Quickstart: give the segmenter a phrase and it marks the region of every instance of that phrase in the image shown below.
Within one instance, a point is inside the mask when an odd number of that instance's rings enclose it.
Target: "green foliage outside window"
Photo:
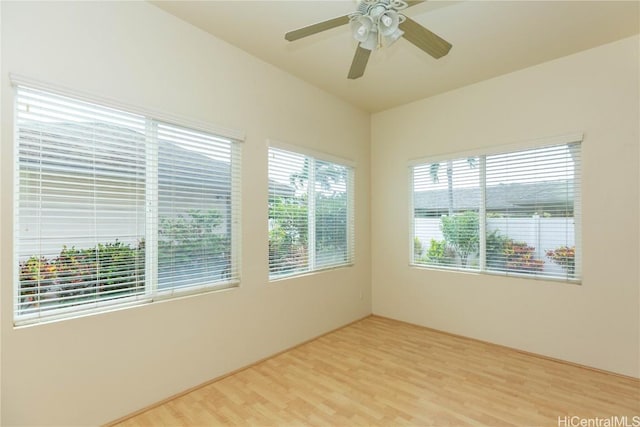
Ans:
[[[269,267],[271,273],[283,273],[297,270],[306,267],[308,250],[308,209],[304,197],[297,198],[287,197],[277,197],[272,199],[269,205],[269,217],[272,222],[269,232]]]
[[[479,221],[477,212],[471,211],[465,211],[465,212],[448,216],[442,216],[441,223],[442,232],[446,242],[455,252],[459,256],[461,265],[467,267],[469,256],[478,251],[479,243]]]
[[[194,209],[188,211],[186,215],[160,217],[158,232],[158,265],[159,275],[168,280],[179,277],[185,272],[198,272],[209,271],[212,278],[215,273],[228,274],[230,247],[230,239],[222,234],[220,228],[223,224],[223,218],[218,210],[211,209],[204,212]]]
[[[344,261],[347,253],[348,208],[346,192],[322,193],[316,195],[315,230],[315,236],[316,256],[319,263],[321,264]]]
[[[414,237],[414,258],[416,262],[421,263],[435,265],[453,265],[455,262],[455,253],[452,248],[448,246],[445,240],[440,241],[433,239],[430,240],[430,245],[426,252],[424,251],[422,243],[418,237]]]
[[[52,258],[33,256],[19,263],[20,301],[23,309],[36,308],[46,304],[73,305],[104,297],[124,296],[143,291],[145,286],[145,240],[133,246],[117,240],[100,244],[90,248],[63,247],[58,255]],[[158,254],[159,274],[170,272],[175,276],[196,270],[219,271],[228,271],[230,243],[228,239],[221,236],[219,228],[223,222],[222,217],[218,211],[213,209],[208,211],[191,210],[187,214],[172,218],[164,217],[159,220]]]
[[[499,230],[495,230],[486,236],[486,261],[488,270],[499,271],[534,272],[541,272],[544,268],[544,261],[535,257],[535,248],[529,245],[525,242],[516,241],[506,236],[500,234]]]
[[[505,249],[511,239],[506,236],[501,234],[498,229],[486,235],[486,265],[487,269],[497,271],[504,271],[506,268],[506,261],[504,255]]]
[[[272,277],[303,271],[344,264],[349,254],[349,195],[348,189],[349,172],[348,168],[329,162],[305,157],[299,170],[289,174],[288,185],[291,190],[290,194],[280,194],[277,189],[270,189],[269,210],[269,272]],[[288,169],[276,162],[274,169]]]
[[[71,305],[99,298],[104,295],[110,296],[119,295],[125,296],[144,288],[145,275],[145,248],[143,240],[134,246],[117,241],[111,243],[99,244],[92,248],[82,249],[63,247],[58,256],[51,258],[33,256],[19,264],[20,301],[24,309],[40,307],[52,300],[57,300],[56,304]]]
[[[431,238],[429,249],[425,252],[422,243],[418,238],[414,238],[414,257],[416,262],[431,265],[455,265],[457,257],[460,266],[465,267],[470,263],[470,257],[478,253],[480,240],[478,214],[473,211],[466,211],[452,216],[442,216],[441,221],[441,229],[445,240],[439,241]],[[487,270],[496,271],[541,272],[544,267],[544,261],[535,257],[535,248],[530,246],[525,242],[520,242],[501,234],[499,230],[495,230],[487,234],[485,244]],[[548,251],[546,255],[559,264],[564,263],[570,268],[572,259],[565,248],[559,248],[555,251]]]
[[[414,260],[419,262],[421,258],[424,250],[423,247],[421,240],[416,236],[415,238],[414,236],[413,247],[413,252]]]
[[[427,262],[438,265],[453,265],[455,262],[455,253],[453,249],[449,246],[447,244],[446,240],[439,241],[431,238],[429,248],[426,253],[425,258]]]

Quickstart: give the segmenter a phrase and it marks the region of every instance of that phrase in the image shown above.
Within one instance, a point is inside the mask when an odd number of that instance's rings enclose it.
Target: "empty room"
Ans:
[[[454,1],[358,0],[322,1],[2,1],[0,8],[0,426],[205,426],[228,425],[289,426],[640,426],[640,1]]]

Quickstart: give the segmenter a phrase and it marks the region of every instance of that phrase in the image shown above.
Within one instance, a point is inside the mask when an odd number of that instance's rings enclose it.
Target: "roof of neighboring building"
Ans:
[[[523,183],[503,184],[487,187],[486,194],[486,210],[491,211],[502,211],[506,210],[517,211],[556,211],[569,212],[573,211],[574,185],[574,180],[564,180],[562,181],[543,181],[532,183]],[[432,213],[447,213],[449,206],[448,189],[417,191],[414,195],[414,210]],[[458,188],[454,189],[453,205],[454,211],[475,210],[480,206],[481,199],[480,188]]]

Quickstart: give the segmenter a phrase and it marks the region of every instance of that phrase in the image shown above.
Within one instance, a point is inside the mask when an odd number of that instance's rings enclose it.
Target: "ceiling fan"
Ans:
[[[446,55],[452,47],[450,43],[399,12],[406,8],[423,2],[424,0],[411,1],[395,0],[359,0],[357,10],[353,13],[328,20],[285,33],[285,40],[293,41],[330,29],[350,23],[353,38],[359,42],[348,75],[348,79],[357,79],[363,75],[370,55],[372,51],[385,45],[389,46],[400,38],[404,38],[436,59]]]

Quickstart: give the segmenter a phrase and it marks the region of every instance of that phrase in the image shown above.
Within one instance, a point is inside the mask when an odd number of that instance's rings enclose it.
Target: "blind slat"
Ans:
[[[576,266],[579,259],[580,186],[581,172],[580,142],[564,144],[470,158],[411,165],[414,223],[412,264],[523,275],[576,280],[580,278],[580,271]]]
[[[16,99],[17,177],[16,182],[17,202],[15,207],[17,276],[14,319],[19,324],[76,315],[119,305],[151,301],[155,295],[170,296],[185,289],[204,290],[237,282],[239,275],[237,258],[240,170],[240,148],[236,141],[156,120],[152,118],[24,86],[18,86]],[[153,204],[157,209],[146,209]]]
[[[322,160],[270,146],[269,153],[269,267],[271,279],[294,275],[306,272],[352,264],[354,259],[353,228],[353,170],[350,166]]]

